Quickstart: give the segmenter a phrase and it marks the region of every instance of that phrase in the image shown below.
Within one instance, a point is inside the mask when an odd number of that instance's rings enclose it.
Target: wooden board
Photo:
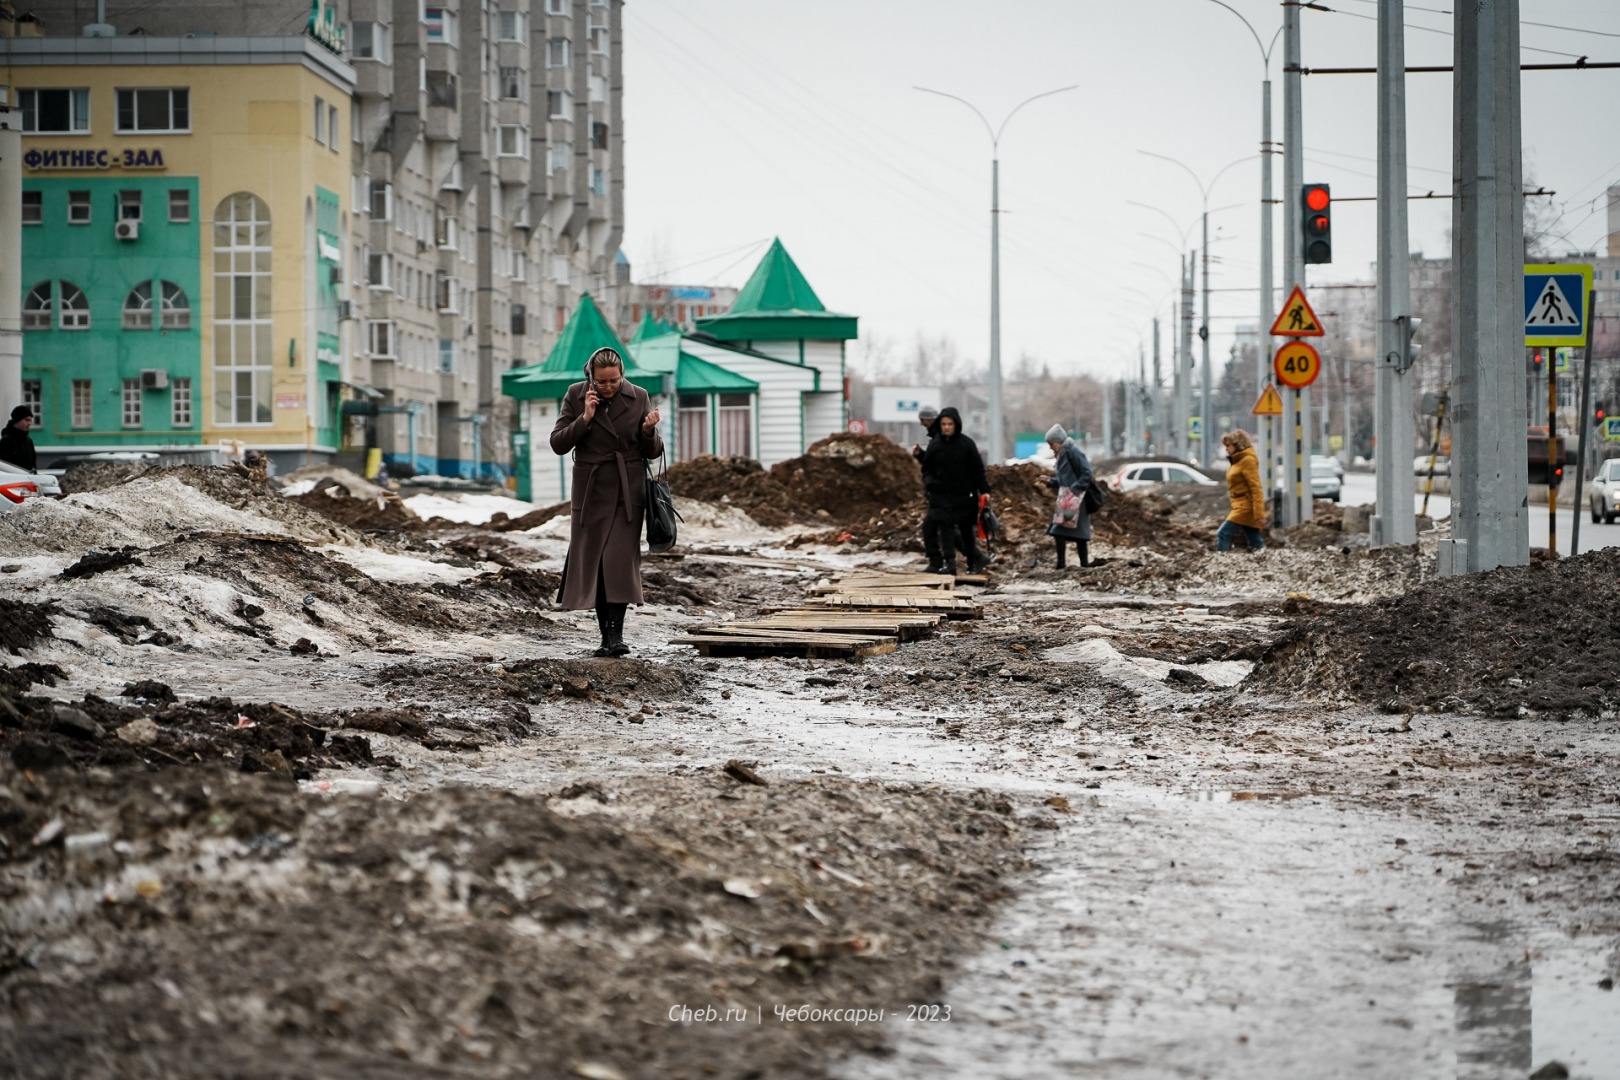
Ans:
[[[982,617],[982,610],[978,604],[967,598],[948,595],[928,596],[874,593],[842,594],[823,596],[807,602],[807,606],[825,606],[830,608],[851,609],[867,611],[886,611],[939,613],[954,619]]]
[[[737,634],[703,633],[672,639],[671,644],[693,646],[702,656],[719,657],[742,656],[794,656],[806,658],[840,658],[881,655],[895,651],[898,644],[895,638],[855,635],[756,631],[752,634]]]
[[[697,633],[747,633],[754,630],[785,630],[794,632],[892,636],[901,641],[913,640],[930,632],[944,619],[941,615],[913,615],[830,610],[783,611],[761,618],[697,627]]]

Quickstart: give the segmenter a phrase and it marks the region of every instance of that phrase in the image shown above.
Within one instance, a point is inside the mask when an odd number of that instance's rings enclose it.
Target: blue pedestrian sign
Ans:
[[[1526,346],[1586,346],[1591,322],[1587,306],[1592,284],[1593,268],[1589,265],[1563,264],[1538,264],[1524,266],[1524,340]]]

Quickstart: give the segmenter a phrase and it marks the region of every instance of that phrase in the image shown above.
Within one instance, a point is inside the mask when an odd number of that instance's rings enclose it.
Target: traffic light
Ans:
[[[1304,264],[1330,263],[1332,259],[1331,237],[1331,198],[1329,184],[1306,184],[1302,191],[1302,201],[1303,215],[1301,232]]]
[[[1544,368],[1544,360],[1543,349],[1536,348],[1531,351],[1528,374],[1534,377],[1538,378],[1543,374]]]
[[[1414,316],[1396,316],[1395,321],[1399,324],[1401,331],[1401,347],[1399,368],[1403,372],[1410,369],[1420,357],[1422,346],[1415,339],[1422,325],[1422,318]]]
[[[1603,426],[1607,415],[1606,404],[1601,401],[1594,406],[1593,422],[1595,426]]]
[[[1549,486],[1557,486],[1561,484],[1564,476],[1564,465],[1562,461],[1549,463],[1549,475],[1548,482]]]

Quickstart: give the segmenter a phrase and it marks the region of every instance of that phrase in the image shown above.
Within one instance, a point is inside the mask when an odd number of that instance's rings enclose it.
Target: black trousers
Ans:
[[[965,509],[950,507],[930,507],[925,516],[923,529],[925,549],[931,564],[954,568],[957,552],[961,551],[966,557],[968,566],[973,566],[980,561],[976,538],[976,509],[970,506]]]
[[[1055,536],[1056,548],[1056,569],[1066,569],[1066,545],[1071,543],[1075,545],[1080,567],[1085,567],[1089,565],[1089,545],[1087,540],[1071,539],[1060,536]]]

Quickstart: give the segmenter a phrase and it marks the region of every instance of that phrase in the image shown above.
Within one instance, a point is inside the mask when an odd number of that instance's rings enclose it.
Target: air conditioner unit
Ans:
[[[352,309],[352,302],[348,300],[340,300],[337,304],[337,316],[339,321],[348,321],[353,318]]]
[[[120,220],[115,223],[115,238],[121,241],[133,241],[139,239],[140,223],[134,220]]]
[[[168,374],[166,370],[160,369],[143,369],[140,373],[141,389],[146,390],[160,390],[168,387]]]

